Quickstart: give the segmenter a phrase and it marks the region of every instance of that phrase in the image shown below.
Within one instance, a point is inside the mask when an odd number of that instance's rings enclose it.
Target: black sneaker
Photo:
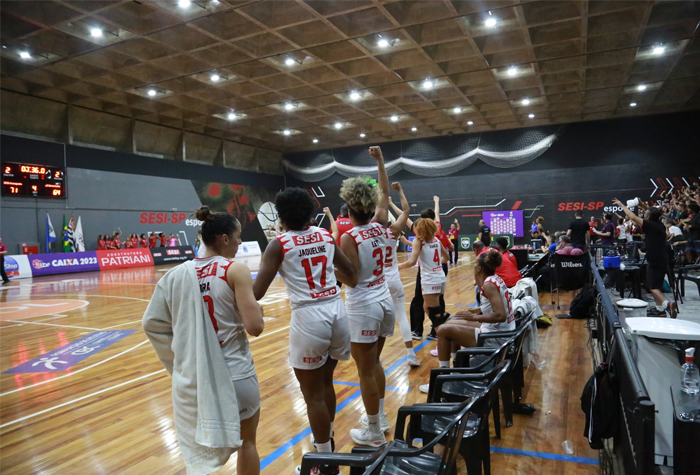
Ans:
[[[417,340],[422,340],[423,338],[423,336],[415,331],[411,333],[412,339]]]
[[[433,341],[437,340],[437,336],[435,334],[431,333],[426,338],[426,340]]]
[[[670,318],[674,319],[677,318],[678,313],[678,307],[676,303],[677,302],[669,302],[667,309],[667,311],[669,314]]]

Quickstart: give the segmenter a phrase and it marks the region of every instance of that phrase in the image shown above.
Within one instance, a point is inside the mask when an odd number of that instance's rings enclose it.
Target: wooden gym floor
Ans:
[[[185,474],[173,426],[170,378],[157,359],[139,324],[156,282],[170,266],[45,277],[13,282],[0,290],[0,371],[4,372],[96,331],[136,330],[130,334],[63,371],[0,374],[0,472],[4,474]],[[514,415],[515,426],[502,429],[503,439],[492,438],[492,474],[598,474],[597,452],[590,449],[583,435],[584,417],[578,400],[592,368],[583,321],[555,320],[553,326],[538,333],[540,361],[546,361],[541,371],[532,364],[526,374],[527,383],[523,400],[538,407],[534,416]],[[263,301],[267,321],[264,334],[250,341],[261,389],[262,404],[258,440],[263,474],[291,474],[305,452],[311,450],[305,406],[297,383],[287,361],[290,310],[283,284],[278,277]],[[427,381],[430,369],[437,366],[437,359],[428,354],[436,342],[415,342],[422,367],[411,370],[406,366],[404,347],[398,327],[381,356],[387,373],[386,411],[392,424],[399,407],[426,400],[417,387]],[[336,372],[338,409],[335,427],[337,451],[349,452],[353,446],[349,433],[363,413],[356,370],[352,361],[340,363]],[[460,265],[449,270],[446,300],[451,313],[474,302],[472,255],[462,252]],[[401,272],[408,303],[413,295],[416,269]],[[560,445],[565,440],[572,440],[576,454],[568,458]],[[540,297],[545,313],[553,315],[548,293]],[[217,473],[235,473],[235,456]],[[37,359],[39,369],[48,362]],[[253,270],[258,262],[248,263]]]

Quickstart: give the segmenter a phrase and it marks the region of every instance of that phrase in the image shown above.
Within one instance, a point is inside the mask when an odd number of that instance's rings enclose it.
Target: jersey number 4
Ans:
[[[326,283],[326,279],[327,257],[324,255],[320,255],[309,258],[303,259],[301,263],[305,271],[307,281],[309,285],[310,290],[314,290],[316,288],[316,284],[313,277],[312,267],[318,266],[320,263],[322,266],[320,280],[320,287],[325,289]]]
[[[436,249],[434,255],[433,261],[435,262],[436,266],[439,266],[440,264],[440,253],[438,249]]]

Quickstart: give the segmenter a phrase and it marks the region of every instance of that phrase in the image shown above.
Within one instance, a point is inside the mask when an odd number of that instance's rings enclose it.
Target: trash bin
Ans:
[[[618,309],[618,317],[623,328],[626,328],[626,320],[629,318],[645,318],[647,315],[648,302],[638,299],[623,299],[616,302],[615,303]]]
[[[685,349],[695,346],[697,355],[700,347],[700,324],[684,320],[661,318],[638,317],[626,319],[627,328],[626,333],[631,342],[631,352],[646,388],[657,410],[655,422],[655,464],[673,466],[673,424],[674,414],[673,403],[669,389],[671,385],[680,383],[680,368],[685,359]]]

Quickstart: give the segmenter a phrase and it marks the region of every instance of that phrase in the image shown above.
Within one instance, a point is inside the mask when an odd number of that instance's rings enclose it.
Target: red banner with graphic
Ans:
[[[99,266],[100,270],[121,268],[144,267],[154,265],[150,249],[145,248],[143,249],[140,248],[136,249],[124,249],[116,250],[96,251]]]

